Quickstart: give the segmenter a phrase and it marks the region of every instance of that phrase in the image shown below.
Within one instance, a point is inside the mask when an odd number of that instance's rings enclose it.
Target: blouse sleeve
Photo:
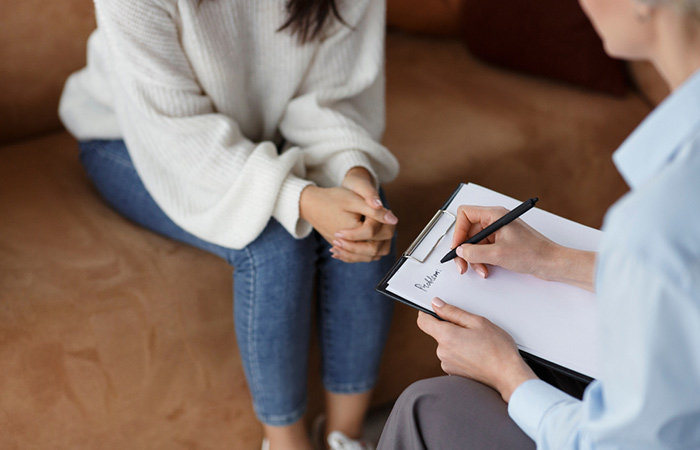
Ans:
[[[293,148],[280,154],[272,142],[253,143],[244,137],[236,123],[228,116],[217,113],[211,101],[200,87],[181,46],[170,5],[164,0],[95,0],[98,26],[104,37],[111,58],[112,90],[116,93],[116,109],[121,131],[135,165],[148,191],[167,215],[182,228],[207,241],[231,248],[243,248],[257,237],[273,216],[295,237],[302,237],[311,231],[311,226],[299,218],[299,198],[302,190],[312,182],[307,181],[301,151]]]

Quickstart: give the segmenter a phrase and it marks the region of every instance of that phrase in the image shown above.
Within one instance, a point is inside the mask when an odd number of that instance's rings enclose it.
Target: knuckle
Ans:
[[[455,337],[452,333],[445,333],[441,342],[445,350],[459,344],[459,343]]]
[[[441,364],[440,366],[442,371],[448,374],[450,373],[450,369],[449,364],[448,364],[445,362],[441,362]]]
[[[474,327],[476,328],[480,328],[480,329],[485,327],[488,325],[488,321],[485,317],[481,316],[475,316],[473,319]]]
[[[346,262],[354,262],[356,258],[356,255],[353,253],[349,252],[345,252],[343,256],[343,257]]]
[[[445,360],[447,355],[445,350],[443,346],[441,345],[439,345],[436,350],[436,356],[442,361],[444,361]]]
[[[366,240],[370,237],[370,235],[365,228],[363,228],[359,230],[359,231],[355,236],[353,240],[353,241],[357,243],[362,242]]]
[[[389,230],[384,227],[376,231],[375,238],[376,239],[383,242],[390,240],[392,235],[393,235],[390,230]]]
[[[352,245],[350,244],[358,239],[358,232],[354,230],[352,231],[344,231],[343,234],[343,246]]]
[[[435,331],[434,335],[440,346],[443,350],[444,352],[444,345],[446,345],[449,341],[450,337],[450,333],[444,328],[446,327],[439,326]]]
[[[495,262],[502,261],[505,259],[506,255],[506,251],[501,247],[497,247],[492,250],[491,255],[491,259]]]
[[[353,254],[353,261],[351,262],[366,262],[370,260],[371,258],[371,256],[370,256],[357,253]]]

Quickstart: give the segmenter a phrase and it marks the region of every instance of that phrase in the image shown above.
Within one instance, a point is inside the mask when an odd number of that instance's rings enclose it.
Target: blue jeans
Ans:
[[[303,239],[294,239],[275,219],[271,220],[257,239],[242,250],[226,248],[202,240],[185,231],[169,219],[149,195],[136,172],[123,140],[80,142],[80,159],[99,192],[112,207],[129,219],[160,234],[199,248],[224,258],[234,269],[234,322],[238,345],[257,416],[263,423],[274,426],[290,425],[302,418],[306,407],[308,354],[311,329],[313,292],[316,287],[318,332],[322,357],[322,374],[325,388],[331,392],[352,394],[366,392],[374,386],[391,318],[393,302],[374,291],[374,287],[389,269],[393,261],[393,253],[376,262],[348,264],[330,257],[329,244],[316,232]]]

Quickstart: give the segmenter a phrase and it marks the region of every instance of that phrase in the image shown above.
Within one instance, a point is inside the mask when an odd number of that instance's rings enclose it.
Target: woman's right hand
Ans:
[[[369,206],[364,198],[344,187],[322,188],[311,185],[303,190],[300,199],[300,217],[310,223],[317,232],[332,245],[337,245],[339,240],[338,233],[345,230],[344,234],[348,234],[347,230],[362,230],[363,236],[369,232],[370,236],[364,236],[362,241],[350,241],[343,239],[345,244],[341,250],[334,253],[336,258],[346,262],[367,262],[376,260],[389,253],[391,241],[397,218],[386,208]],[[364,225],[369,222],[376,223],[381,226],[368,227]]]
[[[593,282],[595,253],[571,249],[556,244],[519,219],[501,228],[478,244],[461,244],[503,216],[509,211],[502,207],[459,206],[451,248],[457,248],[456,264],[460,273],[467,272],[469,263],[477,273],[485,279],[488,275],[488,265],[495,265],[518,273],[531,274],[544,280],[564,282],[593,291]]]

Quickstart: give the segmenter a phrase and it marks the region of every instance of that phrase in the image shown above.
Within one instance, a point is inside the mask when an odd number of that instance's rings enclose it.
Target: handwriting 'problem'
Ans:
[[[414,286],[426,293],[430,287],[434,284],[438,277],[441,272],[441,269],[437,269],[431,274],[427,275],[424,279],[422,283],[416,283]]]

